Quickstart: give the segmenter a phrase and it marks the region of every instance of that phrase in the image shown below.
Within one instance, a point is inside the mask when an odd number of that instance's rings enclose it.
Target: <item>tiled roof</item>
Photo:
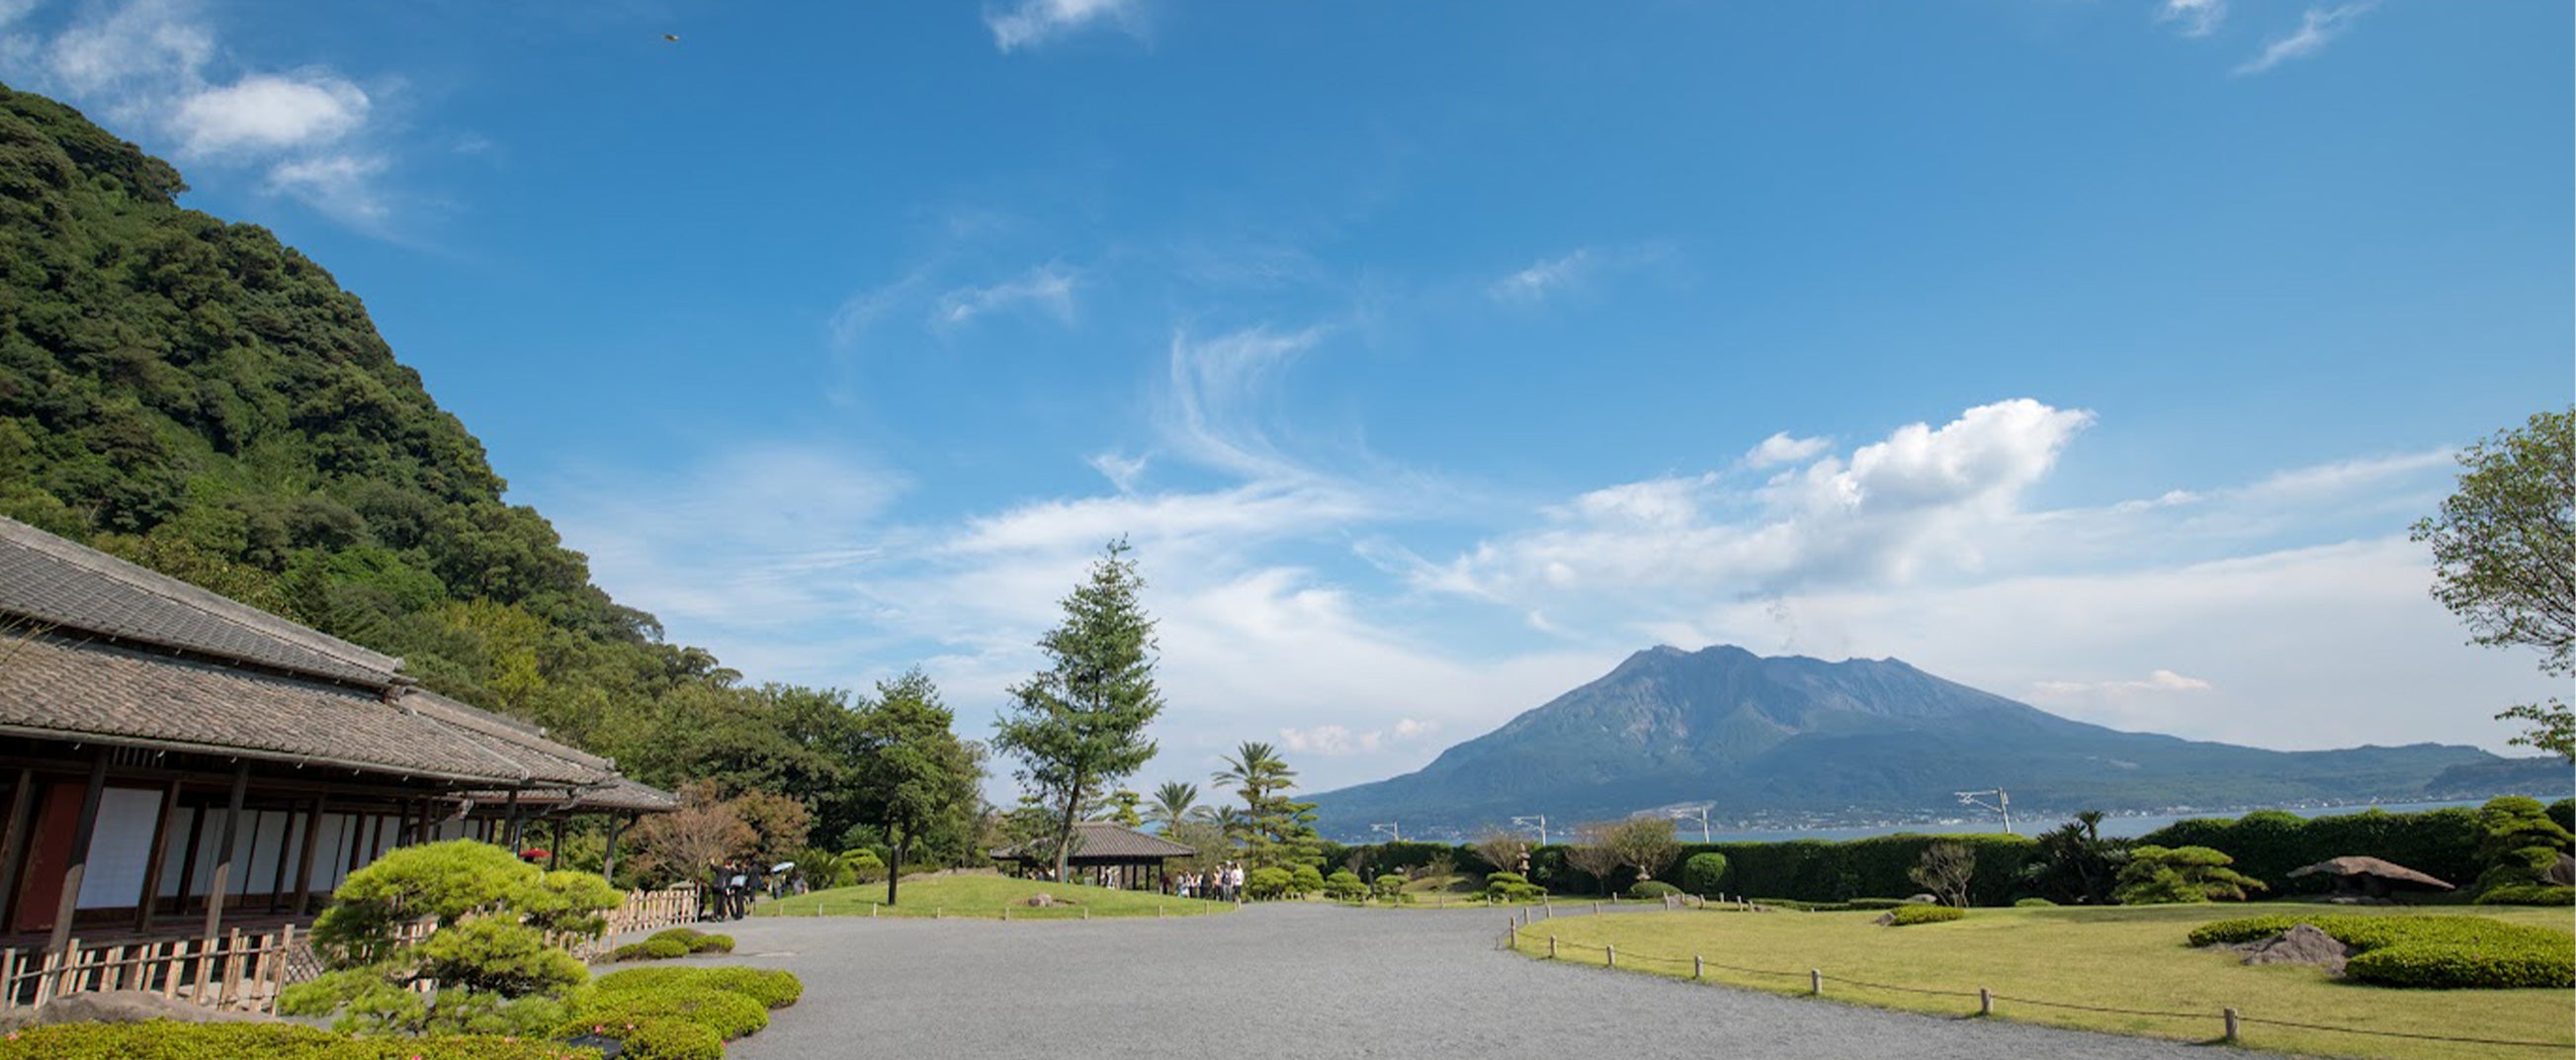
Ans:
[[[1070,860],[1139,860],[1192,856],[1198,851],[1184,844],[1110,822],[1078,822],[1074,827],[1074,840]],[[992,852],[993,858],[1007,860],[1017,857],[1017,848],[1007,847]]]
[[[473,731],[388,703],[374,690],[326,684],[50,633],[0,641],[0,731],[43,738],[164,747],[479,783],[513,785],[539,781],[589,783],[605,779],[599,769],[533,769]]]
[[[397,681],[400,660],[321,633],[181,581],[73,543],[11,519],[0,517],[0,613],[63,631],[89,633],[346,682],[382,687]]]
[[[599,786],[590,788],[535,789],[519,792],[518,804],[538,812],[565,810],[573,812],[625,811],[632,812],[669,812],[680,808],[680,799],[674,794],[622,777],[616,777]],[[479,809],[507,803],[510,793],[503,791],[469,792],[465,797],[476,803]]]

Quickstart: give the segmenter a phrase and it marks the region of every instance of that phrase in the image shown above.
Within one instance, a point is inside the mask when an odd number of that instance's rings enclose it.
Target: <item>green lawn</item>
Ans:
[[[1978,987],[1994,991],[1998,1018],[2136,1035],[2206,1042],[2220,1037],[2222,1008],[2235,1007],[2245,1018],[2394,1032],[2559,1043],[2554,1049],[2426,1042],[2246,1023],[2240,1041],[2250,1047],[2321,1055],[2421,1060],[2569,1056],[2576,990],[2410,991],[2345,983],[2307,965],[2243,966],[2231,952],[2188,948],[2184,937],[2201,922],[2296,909],[2283,903],[2084,909],[1976,909],[1962,921],[1897,928],[1875,926],[1879,913],[1700,912],[1567,916],[1585,907],[1559,902],[1557,919],[1538,919],[1519,932],[1519,952],[1544,958],[1555,935],[1560,960],[1602,965],[1604,946],[1616,947],[1620,970],[1689,977],[1693,954],[1706,959],[1708,980],[1783,993],[1807,994],[1810,968],[1824,972],[1826,997],[1864,1005],[1957,1015],[1976,1013]],[[2572,916],[2564,909],[2338,909],[2333,913],[2477,915],[2568,930]],[[2136,1016],[2027,1005],[2017,999],[2196,1015],[2187,1018]],[[1935,996],[1857,985],[1959,991],[1970,996]]]
[[[900,906],[882,906],[886,888],[880,883],[820,891],[755,905],[754,916],[876,916],[1003,918],[1013,919],[1082,919],[1086,916],[1182,916],[1231,911],[1232,903],[1162,896],[1151,892],[1122,891],[1085,885],[1066,885],[991,875],[973,874],[906,878],[899,887]],[[1066,904],[1046,909],[1026,906],[1026,899],[1043,892]]]

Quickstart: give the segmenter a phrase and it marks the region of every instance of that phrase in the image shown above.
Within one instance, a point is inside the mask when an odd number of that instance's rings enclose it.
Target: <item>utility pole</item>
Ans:
[[[1400,831],[1399,822],[1389,822],[1380,824],[1370,824],[1372,833],[1387,833],[1391,838],[1391,842],[1402,842]]]
[[[1543,815],[1516,816],[1512,820],[1513,827],[1528,828],[1533,827],[1538,831],[1540,847],[1548,845],[1547,818]]]
[[[1955,793],[1961,805],[1970,806],[1994,811],[2000,814],[2005,832],[2013,833],[2009,807],[2008,793],[2003,789],[1997,788],[1988,790]],[[1983,800],[1990,795],[1994,801],[1990,803]]]
[[[1708,813],[1710,807],[1706,806],[1685,808],[1675,808],[1668,811],[1669,815],[1678,820],[1695,820],[1700,824],[1703,834],[1703,845],[1711,842],[1711,831]]]

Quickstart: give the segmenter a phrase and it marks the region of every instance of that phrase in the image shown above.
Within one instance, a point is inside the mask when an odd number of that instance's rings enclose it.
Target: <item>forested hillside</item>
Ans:
[[[397,656],[427,687],[537,723],[655,783],[694,777],[800,795],[815,808],[818,838],[831,841],[862,809],[834,802],[836,772],[848,764],[848,698],[838,692],[744,684],[705,651],[666,643],[652,616],[614,602],[536,510],[509,505],[477,439],[436,404],[375,331],[360,300],[266,230],[177,207],[181,174],[49,98],[0,89],[0,508],[0,512]]]

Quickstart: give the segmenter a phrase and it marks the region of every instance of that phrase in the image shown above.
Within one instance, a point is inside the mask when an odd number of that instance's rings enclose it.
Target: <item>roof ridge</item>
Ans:
[[[285,618],[5,516],[0,516],[0,538],[32,549],[97,576],[111,580],[247,632],[314,653],[361,670],[382,673],[389,685],[405,679],[399,672],[403,660],[291,622]],[[150,638],[104,630],[95,631],[138,641]]]

